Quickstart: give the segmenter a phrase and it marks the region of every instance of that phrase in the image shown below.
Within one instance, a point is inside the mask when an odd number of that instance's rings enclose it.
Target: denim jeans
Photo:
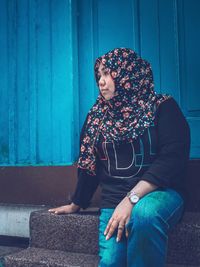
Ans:
[[[129,234],[127,239],[124,232],[120,242],[116,242],[116,237],[117,231],[115,231],[112,237],[108,240],[105,240],[104,231],[109,220],[113,213],[114,209],[101,209],[99,228],[99,254],[100,258],[99,267],[164,267],[166,261],[168,237],[168,233],[179,221],[183,213],[184,205],[182,197],[175,191],[171,189],[161,189],[150,193],[143,197],[133,208],[130,220],[126,226]]]

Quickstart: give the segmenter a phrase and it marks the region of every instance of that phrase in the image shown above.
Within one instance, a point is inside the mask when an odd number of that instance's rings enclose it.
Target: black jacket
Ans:
[[[97,168],[97,172],[96,176],[91,176],[87,174],[85,170],[78,169],[78,180],[76,189],[72,199],[73,202],[83,208],[88,207],[92,197],[99,184],[102,186],[101,197],[101,207],[106,208],[115,208],[124,197],[140,180],[144,180],[156,185],[161,188],[167,187],[174,189],[184,195],[184,182],[187,164],[189,158],[190,138],[190,133],[188,125],[179,107],[174,99],[171,98],[160,105],[156,113],[156,117],[153,125],[146,130],[143,135],[133,142],[117,144],[113,143],[106,143],[101,136],[97,149],[98,151]],[[84,133],[84,125],[81,133]]]

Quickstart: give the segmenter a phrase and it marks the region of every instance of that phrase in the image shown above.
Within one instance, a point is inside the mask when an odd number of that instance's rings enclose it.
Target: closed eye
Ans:
[[[110,70],[107,68],[104,67],[100,69],[100,72],[99,70],[97,74],[98,80],[99,78],[100,80],[101,76],[106,76],[110,74]]]

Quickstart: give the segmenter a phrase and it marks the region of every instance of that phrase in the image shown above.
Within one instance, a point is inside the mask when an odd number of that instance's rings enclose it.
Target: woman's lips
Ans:
[[[108,89],[101,89],[101,92],[104,93],[108,91]]]

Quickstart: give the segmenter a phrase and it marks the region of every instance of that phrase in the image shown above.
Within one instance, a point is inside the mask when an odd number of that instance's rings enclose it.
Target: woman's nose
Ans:
[[[105,84],[105,79],[104,79],[101,77],[99,81],[99,85],[102,86],[106,85]]]

